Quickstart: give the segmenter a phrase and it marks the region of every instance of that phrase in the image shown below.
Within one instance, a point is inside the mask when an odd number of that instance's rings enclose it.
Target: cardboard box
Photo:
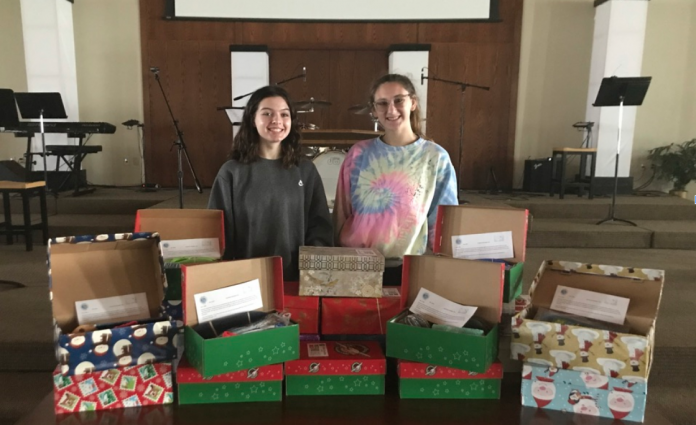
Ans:
[[[320,342],[300,342],[300,359],[286,362],[286,395],[383,395],[386,370],[386,360],[378,343],[369,341],[338,342],[334,341],[324,341]]]
[[[64,376],[61,372],[59,367],[53,372],[54,392],[54,406],[56,414],[75,412],[81,412],[152,405],[173,404],[172,373],[171,363],[155,363],[107,370],[79,375],[71,376]]]
[[[225,245],[224,220],[223,210],[195,209],[141,209],[136,212],[135,232],[158,232],[162,241],[188,239],[215,238],[220,241],[220,253],[224,255]],[[165,263],[165,270],[167,281],[167,289],[165,293],[165,300],[181,300],[181,272],[179,264]]]
[[[219,375],[206,379],[184,359],[178,365],[176,373],[179,404],[229,403],[240,402],[271,401],[282,401],[283,364],[279,364],[244,370]]]
[[[320,301],[319,297],[305,296],[299,296],[299,282],[284,282],[284,299],[285,311],[291,312],[291,318],[299,324],[301,334],[319,334],[320,306]]]
[[[164,287],[164,278],[159,247],[159,237],[157,233],[128,233],[91,236],[60,237],[49,240],[48,251],[49,280],[55,329],[56,354],[64,375],[74,375],[132,365],[168,361],[176,357],[176,341],[177,325],[162,316],[162,303]],[[142,320],[137,324],[119,327],[104,323],[104,329],[81,333],[72,333],[78,325],[76,302],[131,294],[145,293],[151,320]],[[120,319],[121,323],[132,321],[131,317],[126,316]]]
[[[509,207],[473,206],[469,205],[451,206],[439,205],[438,210],[435,231],[433,252],[453,257],[452,236],[494,232],[512,231],[514,257],[503,259],[511,264],[511,268],[505,270],[505,285],[503,293],[503,301],[507,303],[518,297],[522,292],[523,284],[522,280],[524,263],[526,255],[526,245],[528,226],[528,211],[524,209],[517,209]]]
[[[372,334],[386,334],[386,323],[403,309],[405,300],[401,295],[399,287],[384,287],[382,297],[370,299],[364,298],[322,298],[321,331],[323,335],[337,334],[341,335]]]
[[[205,379],[216,375],[293,360],[299,357],[299,325],[292,323],[288,326],[235,336],[204,339],[193,327],[199,323],[195,306],[194,295],[259,279],[263,305],[258,311],[269,312],[283,310],[282,259],[278,256],[189,266],[184,266],[183,299],[185,346],[185,350],[189,362]]]
[[[299,258],[300,280],[299,295],[308,296],[353,297],[378,298],[382,293],[382,281],[385,264],[385,260],[382,254],[375,249],[367,248],[313,247],[308,246],[301,246],[299,252]]]
[[[503,374],[502,364],[497,360],[485,373],[478,373],[422,363],[403,361],[399,361],[398,368],[400,398],[417,399],[499,399]]]
[[[475,315],[481,317],[494,327],[484,336],[465,335],[406,325],[397,322],[406,311],[391,319],[387,324],[387,355],[391,357],[483,373],[488,370],[497,356],[499,322],[501,318],[504,265],[500,263],[456,259],[434,256],[405,256],[403,266],[402,296],[407,307],[412,305],[420,289],[425,288],[453,302],[465,305],[479,307]]]
[[[551,364],[531,363],[525,363],[522,373],[522,405],[527,406],[593,416],[597,416],[621,420],[643,422],[647,392],[647,385],[645,380],[639,377],[628,379],[613,378],[600,374],[597,369],[576,366],[571,370],[558,369]]]
[[[513,341],[511,345],[512,356],[520,360],[529,361],[535,359],[547,361],[563,369],[578,367],[592,368],[607,376],[628,378],[633,377],[647,378],[652,361],[652,348],[654,344],[655,321],[657,316],[664,280],[664,271],[659,270],[597,265],[560,261],[545,261],[541,266],[530,288],[531,304],[512,318]],[[631,333],[619,333],[578,326],[572,326],[534,320],[538,308],[549,308],[558,285],[630,298],[625,324],[631,329]]]

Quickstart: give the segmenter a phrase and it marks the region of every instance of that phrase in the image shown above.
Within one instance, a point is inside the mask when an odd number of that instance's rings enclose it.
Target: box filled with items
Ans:
[[[176,357],[177,325],[161,314],[164,288],[164,277],[159,247],[159,236],[155,233],[129,233],[92,236],[80,236],[56,238],[49,241],[48,253],[49,280],[55,329],[56,352],[62,374],[67,375],[82,374],[138,364],[169,361]]]
[[[378,298],[382,296],[382,283],[385,261],[383,255],[375,249],[365,248],[321,247],[301,246],[299,253],[299,261],[300,277],[299,296],[353,297]]]
[[[408,308],[387,323],[387,355],[396,358],[483,373],[490,368],[497,356],[499,323],[501,316],[504,265],[499,263],[463,260],[434,256],[404,256],[402,295]]]
[[[185,338],[185,350],[188,361],[205,379],[217,375],[293,360],[299,357],[299,326],[289,318],[289,314],[283,314],[282,258],[278,257],[268,257],[183,267],[184,279],[183,283]]]

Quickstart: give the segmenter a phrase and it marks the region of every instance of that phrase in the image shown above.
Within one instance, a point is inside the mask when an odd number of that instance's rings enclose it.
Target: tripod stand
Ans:
[[[173,142],[173,146],[177,146],[177,162],[178,166],[177,171],[179,198],[179,208],[184,209],[183,200],[183,158],[185,158],[191,172],[198,193],[202,193],[203,191],[188,154],[182,131],[178,128],[178,122],[174,116],[159,77],[159,69],[154,67],[149,69],[154,75],[162,93],[175,129],[177,139]]]
[[[615,210],[616,198],[618,187],[618,174],[622,131],[623,111],[623,106],[641,106],[651,81],[651,77],[629,77],[619,78],[615,76],[603,79],[596,99],[593,105],[598,107],[611,106],[619,106],[617,145],[615,159],[614,186],[612,197],[612,201],[608,217],[596,223],[598,225],[609,222],[621,222],[634,226],[638,226],[633,222],[627,220],[615,217]]]
[[[432,76],[425,76],[421,73],[421,85],[424,80],[431,80],[457,86],[460,88],[460,116],[459,139],[457,172],[458,176],[457,183],[458,187],[456,192],[460,193],[462,185],[461,182],[461,168],[463,148],[464,129],[465,109],[465,89],[468,87],[489,91],[490,87],[481,86],[462,82],[443,79]]]

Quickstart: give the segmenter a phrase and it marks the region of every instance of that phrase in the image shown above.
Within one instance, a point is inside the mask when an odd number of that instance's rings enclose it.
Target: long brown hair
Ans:
[[[260,137],[255,124],[255,118],[260,102],[269,97],[280,97],[284,99],[288,106],[291,118],[291,127],[288,136],[281,143],[281,157],[284,168],[289,168],[294,165],[298,165],[301,158],[301,133],[298,126],[296,110],[286,90],[278,86],[266,86],[255,91],[251,96],[245,107],[240,128],[233,140],[232,147],[229,157],[242,163],[248,164],[258,160],[259,156]]]
[[[418,136],[425,139],[427,137],[422,128],[421,112],[420,107],[420,102],[417,96],[415,88],[411,80],[406,76],[399,74],[387,74],[374,81],[370,90],[370,95],[369,102],[373,111],[375,107],[375,94],[381,85],[388,83],[398,83],[407,91],[412,99],[416,101],[416,107],[410,114],[410,123],[412,131]]]

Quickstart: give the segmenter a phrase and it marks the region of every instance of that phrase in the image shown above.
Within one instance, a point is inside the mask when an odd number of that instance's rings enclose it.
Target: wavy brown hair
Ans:
[[[280,86],[266,86],[255,91],[251,96],[245,107],[240,128],[233,140],[232,147],[229,157],[242,163],[248,164],[258,160],[259,156],[260,137],[255,124],[255,118],[260,102],[269,97],[280,97],[284,99],[290,111],[291,121],[291,126],[289,134],[281,143],[281,157],[284,168],[298,165],[301,158],[301,133],[298,126],[296,111],[287,91]]]
[[[422,123],[420,106],[420,102],[417,96],[415,88],[411,80],[406,76],[399,74],[386,74],[373,82],[370,91],[369,103],[373,111],[375,110],[375,94],[381,85],[388,83],[398,83],[407,91],[412,99],[416,101],[416,107],[410,114],[410,123],[412,131],[421,138],[428,139],[422,128]]]

